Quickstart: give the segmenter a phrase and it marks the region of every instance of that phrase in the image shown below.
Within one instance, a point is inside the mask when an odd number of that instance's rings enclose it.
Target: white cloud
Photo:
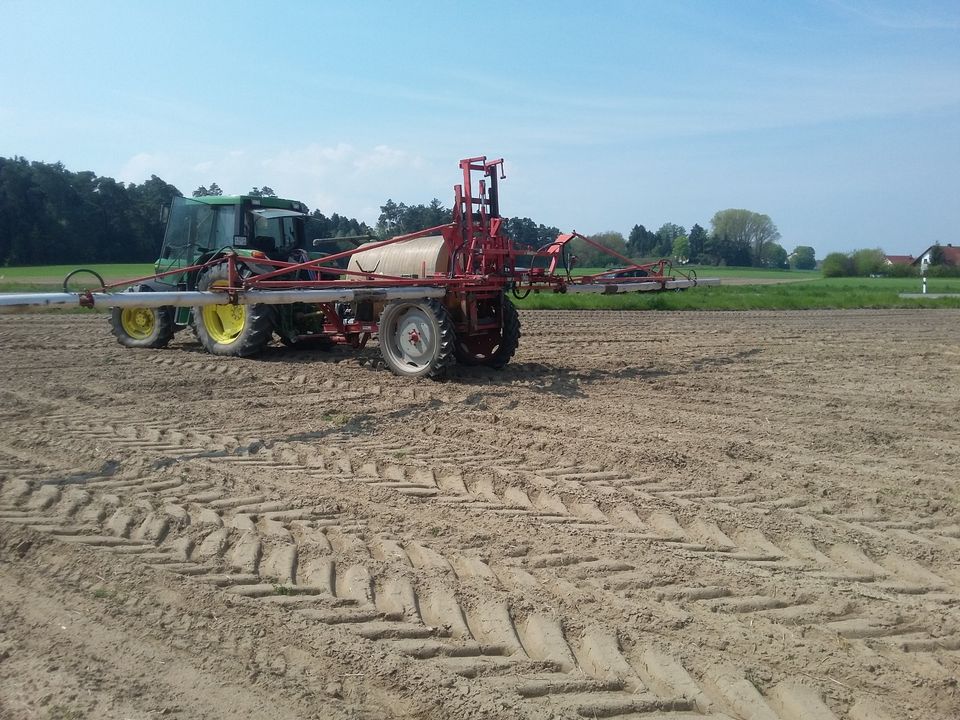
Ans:
[[[270,153],[247,149],[216,149],[204,153],[176,154],[141,152],[128,159],[117,175],[126,182],[141,182],[155,174],[175,185],[187,196],[195,188],[215,182],[228,194],[241,194],[253,187],[267,185],[281,196],[301,200],[311,207],[329,214],[336,212],[373,223],[379,214],[379,206],[389,198],[410,203],[425,202],[439,196],[448,205],[452,199],[448,190],[457,179],[455,165],[451,162],[446,174],[419,156],[404,149],[383,145],[362,149],[346,143],[327,145],[312,143],[304,146],[283,148]]]
[[[152,175],[156,175],[170,182],[169,177],[177,166],[177,162],[170,156],[158,153],[140,152],[128,159],[116,174],[119,181],[134,183],[141,183],[146,180]]]
[[[834,4],[842,10],[849,12],[872,24],[888,29],[897,30],[960,30],[960,14],[954,8],[935,5],[928,7],[907,6],[907,3],[890,5],[885,7],[873,1],[867,2],[860,0],[834,0]]]

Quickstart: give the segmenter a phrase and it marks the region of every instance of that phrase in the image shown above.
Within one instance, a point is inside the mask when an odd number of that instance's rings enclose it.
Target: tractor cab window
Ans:
[[[215,207],[186,198],[178,197],[173,200],[166,228],[161,256],[164,260],[175,261],[189,260],[195,255],[198,247],[206,248],[210,241],[214,226]]]
[[[298,233],[298,225],[302,226],[303,213],[288,210],[268,209],[259,209],[251,211],[253,218],[253,227],[251,248],[264,252],[270,257],[274,259],[286,260],[295,249],[302,246],[302,230]]]
[[[213,205],[188,198],[176,197],[172,202],[165,232],[163,244],[157,266],[158,273],[195,264],[202,255],[230,245],[234,234],[236,207],[227,205]],[[178,281],[176,276],[171,276],[161,281],[174,284]]]
[[[233,240],[236,230],[236,206],[230,205],[221,205],[216,208],[216,216],[214,229],[213,242],[209,249],[218,249],[227,247],[233,244]]]

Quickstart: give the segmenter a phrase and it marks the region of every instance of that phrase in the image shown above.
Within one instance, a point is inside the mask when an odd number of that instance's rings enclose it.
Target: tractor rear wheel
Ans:
[[[508,364],[518,348],[521,335],[519,315],[511,300],[504,296],[499,307],[500,328],[482,335],[458,337],[456,345],[456,360],[462,364],[470,366],[483,365],[500,370]]]
[[[161,348],[167,346],[174,335],[173,309],[167,307],[155,308],[139,307],[115,308],[111,309],[110,321],[113,334],[121,345],[134,348]]]
[[[402,300],[392,301],[385,306],[381,315],[378,334],[382,357],[391,371],[400,376],[441,378],[454,362],[455,338],[454,326],[446,307],[437,300],[423,299],[414,301]]]
[[[193,307],[194,326],[197,337],[206,350],[214,355],[244,357],[260,353],[271,340],[274,328],[273,318],[274,314],[270,306],[262,304],[242,305],[224,304]],[[213,266],[201,276],[197,285],[197,290],[204,291],[212,288],[229,286],[229,270],[227,264]]]

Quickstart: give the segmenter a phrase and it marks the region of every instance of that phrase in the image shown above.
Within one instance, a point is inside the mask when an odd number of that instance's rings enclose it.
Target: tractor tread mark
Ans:
[[[701,687],[676,659],[647,646],[626,653],[613,633],[597,625],[571,635],[557,617],[534,614],[517,624],[508,603],[491,594],[487,601],[464,606],[442,581],[419,588],[398,575],[375,576],[366,565],[376,557],[394,557],[403,566],[441,570],[448,575],[499,584],[498,576],[482,560],[462,556],[444,557],[424,544],[380,538],[367,543],[350,532],[357,520],[319,508],[303,508],[282,499],[267,504],[261,497],[229,498],[204,504],[155,506],[130,494],[126,504],[112,495],[105,498],[114,510],[85,532],[56,536],[60,541],[128,554],[157,569],[215,586],[248,602],[281,603],[308,619],[345,628],[360,638],[495,689],[510,689],[521,706],[549,696],[553,705],[578,716],[611,717],[633,713],[711,712],[731,695],[724,684],[719,693]],[[21,507],[37,506],[43,509],[26,511],[37,521],[47,516],[61,521],[83,510],[75,507],[77,491],[88,493],[87,507],[99,504],[99,491],[32,483],[27,491],[4,503],[2,523]],[[736,680],[734,700],[778,718],[767,699],[745,680]],[[264,512],[258,519],[239,511],[253,502]],[[823,703],[812,690],[808,702]],[[336,521],[316,526],[315,521]]]

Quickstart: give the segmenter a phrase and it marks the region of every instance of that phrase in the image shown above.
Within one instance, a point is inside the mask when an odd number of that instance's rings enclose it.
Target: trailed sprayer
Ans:
[[[477,157],[461,160],[462,183],[455,185],[451,223],[382,240],[357,244],[357,238],[311,238],[310,217],[301,203],[276,198],[238,197],[177,198],[169,209],[163,246],[153,275],[100,286],[81,292],[55,293],[0,294],[0,312],[60,306],[108,307],[114,335],[129,347],[163,348],[179,330],[192,326],[203,348],[216,355],[251,356],[263,350],[276,334],[286,345],[348,346],[359,349],[377,337],[384,362],[396,375],[441,377],[453,363],[503,368],[515,354],[521,336],[519,316],[510,296],[522,298],[531,292],[608,294],[681,290],[699,285],[719,285],[718,279],[698,279],[694,273],[675,271],[669,259],[640,265],[578,233],[561,234],[541,248],[520,247],[507,235],[499,201],[499,182],[504,179],[503,161]],[[572,275],[571,242],[576,238],[608,254],[620,267],[589,275]]]

